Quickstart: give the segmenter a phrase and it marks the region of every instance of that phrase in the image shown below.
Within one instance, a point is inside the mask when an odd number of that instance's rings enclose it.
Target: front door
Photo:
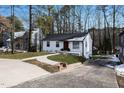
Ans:
[[[68,41],[64,41],[64,50],[68,50]]]

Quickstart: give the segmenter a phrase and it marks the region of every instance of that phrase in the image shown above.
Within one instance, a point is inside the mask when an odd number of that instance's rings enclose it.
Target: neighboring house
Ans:
[[[10,20],[9,20],[4,17],[0,16],[0,47],[6,46],[6,41],[9,37],[9,31],[11,24],[10,25]]]
[[[6,49],[8,45],[6,44],[9,44],[5,41],[10,38],[10,32],[8,31],[4,31],[2,34],[2,40],[3,44],[2,47],[3,45]]]
[[[23,50],[23,37],[25,33],[25,31],[22,31],[18,32],[14,32],[14,49],[21,50]],[[7,44],[8,45],[4,47],[12,48],[11,47],[11,39],[10,38],[6,40]]]
[[[31,41],[33,42],[31,42],[32,46],[36,47],[38,51],[39,51],[41,47],[40,48],[40,43],[42,47],[42,41],[41,41],[43,37],[44,39],[44,36],[42,32],[43,31],[38,30],[40,29],[34,29],[36,30],[32,31]],[[29,36],[29,35],[28,31],[26,34],[25,32],[24,39],[25,37],[24,42],[25,46],[24,44],[25,49],[28,49],[28,42],[27,44]],[[41,50],[42,50],[42,49],[41,48]]]
[[[124,63],[124,31],[120,33],[119,36],[119,41],[120,51],[119,56],[120,60]]]
[[[27,31],[21,31],[19,32],[14,32],[14,49],[19,50],[28,50],[28,46],[29,36],[29,32]],[[39,45],[41,41],[40,38],[40,34],[41,36],[39,29],[34,29],[36,30],[32,31],[31,41],[33,42],[31,42],[32,46],[38,48],[35,50],[39,50]],[[10,38],[6,40],[7,42],[7,47],[11,48],[11,39]]]
[[[85,58],[89,58],[92,54],[92,41],[91,37],[89,33],[71,33],[67,34],[68,33],[64,34],[56,34],[45,36],[47,37],[43,39],[43,51],[52,52],[68,51],[68,53],[77,54],[80,56],[84,56]]]

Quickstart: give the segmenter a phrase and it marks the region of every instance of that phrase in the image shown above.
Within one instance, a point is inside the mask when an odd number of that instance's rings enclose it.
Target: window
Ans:
[[[59,47],[59,42],[56,42],[56,47]]]
[[[87,40],[85,43],[85,47],[87,47]]]
[[[47,47],[50,47],[50,41],[47,41]]]
[[[73,43],[73,49],[78,49],[79,47],[79,42],[75,41]]]

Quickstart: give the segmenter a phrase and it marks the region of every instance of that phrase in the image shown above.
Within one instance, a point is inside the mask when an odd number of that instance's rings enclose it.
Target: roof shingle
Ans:
[[[76,37],[82,37],[86,35],[88,33],[68,33],[64,34],[50,34],[46,36],[47,37],[43,39],[44,41],[48,40],[53,41],[57,41],[55,40],[59,41],[62,41],[68,39],[70,39]]]

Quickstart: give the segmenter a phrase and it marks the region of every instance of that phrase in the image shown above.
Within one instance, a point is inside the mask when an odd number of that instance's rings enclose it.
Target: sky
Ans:
[[[29,23],[29,6],[27,5],[15,5],[15,16],[17,16],[21,21],[22,19],[23,24],[24,24],[25,29],[28,29]],[[11,6],[9,5],[0,5],[0,16],[5,16],[6,17],[11,16]],[[58,8],[61,6],[57,6]]]
[[[23,23],[25,28],[29,27],[28,26],[28,21],[29,17],[28,12],[28,6],[24,5],[26,6],[20,5],[22,6],[17,6],[16,4],[15,9],[15,16],[16,16],[21,20],[22,20]],[[11,15],[11,7],[7,5],[4,5],[0,6],[0,16],[5,16],[6,17]]]
[[[20,6],[19,5],[15,5],[15,14],[19,19],[22,20],[23,23],[25,28],[28,28],[28,25],[29,25],[29,8],[28,8],[28,5],[20,5]],[[11,15],[11,8],[10,8],[10,5],[0,5],[0,16],[6,16],[6,17]],[[118,21],[118,19],[121,25],[121,28],[124,24],[123,20],[124,20],[124,18],[122,18],[122,16],[118,16],[118,18],[115,19]],[[120,10],[120,12],[124,10],[124,8],[122,8],[122,10]],[[62,7],[60,5],[56,7]],[[96,12],[93,10],[92,11],[94,11],[94,13]],[[83,18],[82,18],[83,19]],[[83,21],[83,20],[82,21]]]

